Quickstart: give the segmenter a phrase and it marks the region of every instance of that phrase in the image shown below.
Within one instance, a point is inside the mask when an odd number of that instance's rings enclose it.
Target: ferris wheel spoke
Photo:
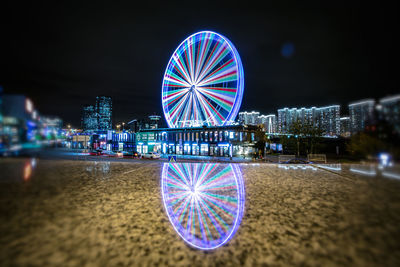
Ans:
[[[196,61],[195,73],[194,74],[195,79],[195,83],[197,82],[197,78],[199,73],[199,71],[203,63],[205,56],[206,46],[207,48],[209,43],[209,39],[206,39],[206,41],[199,41],[197,46]]]
[[[190,61],[190,71],[192,79],[193,82],[195,79],[195,46],[194,36],[193,38],[192,36],[191,41],[188,51],[189,51]]]
[[[164,97],[163,102],[164,102],[169,106],[173,104],[174,103],[187,95],[188,89],[186,90],[182,90],[170,91],[170,94],[165,96]]]
[[[188,191],[185,190],[178,193],[170,193],[170,197],[171,196],[169,200],[170,205],[174,206],[180,203],[180,205],[182,205],[184,201],[187,197],[188,195]]]
[[[217,78],[226,77],[224,76],[230,73],[235,72],[236,72],[236,68],[235,63],[233,59],[231,59],[223,64],[223,65],[219,67],[210,73],[201,80],[198,83],[199,86],[205,85],[211,81],[213,81]],[[216,83],[218,82],[214,82],[214,84]]]
[[[189,207],[190,207],[191,198],[189,194],[188,195],[185,200],[185,201],[182,202],[180,206],[178,206],[174,212],[175,215],[178,219],[179,223],[183,223],[182,222],[185,217]]]
[[[202,171],[201,169],[201,175],[200,175],[198,180],[196,184],[197,187],[201,190],[202,187],[201,186],[204,182],[205,179],[211,177],[213,172],[217,167],[219,165],[215,164],[205,164],[203,167]]]
[[[211,49],[210,53],[207,52],[207,53],[204,64],[203,63],[201,67],[199,70],[199,77],[196,77],[196,83],[200,78],[200,77],[204,75],[203,73],[206,72],[207,74],[207,70],[205,70],[209,65],[209,63],[215,52],[218,48],[222,46],[222,44],[218,42],[217,43],[211,44],[212,45],[212,50],[210,45],[208,48],[208,52]]]
[[[204,121],[204,119],[208,117],[208,115],[204,108],[202,103],[198,97],[196,92],[194,99],[195,105],[195,109],[194,111],[197,122]]]
[[[180,77],[182,76],[176,74],[171,71],[167,71],[166,79],[165,80],[169,82],[168,84],[176,85],[185,87],[189,87],[191,86],[184,77]]]
[[[184,88],[175,88],[168,91],[164,92],[163,96],[164,100],[166,99],[171,100],[169,99],[174,98],[178,96],[181,96],[189,91],[190,88],[186,87]]]
[[[171,172],[169,175],[168,183],[171,183],[171,187],[172,186],[179,189],[186,190],[188,189],[187,183],[173,174]]]
[[[174,67],[174,69],[178,71],[181,75],[181,76],[185,78],[188,84],[192,84],[192,80],[190,76],[190,74],[184,61],[181,60],[181,58],[176,56],[174,59],[172,63]]]
[[[202,94],[198,91],[197,90],[196,94],[198,98],[198,99],[202,105],[201,106],[203,110],[204,110],[207,115],[207,118],[213,123],[218,123],[217,118],[213,115],[217,113],[216,111]]]
[[[185,185],[188,190],[190,186],[190,181],[187,180],[187,176],[184,169],[182,169],[180,164],[171,164],[171,168],[177,176],[177,179],[179,176],[179,180],[181,180],[184,185]]]
[[[213,198],[208,196],[204,197],[203,195],[202,198],[204,202],[208,204],[216,214],[218,214],[221,221],[226,227],[227,225],[226,221],[221,217],[228,219],[234,218],[235,214],[235,213],[231,211],[236,209],[235,204],[237,200],[236,198],[232,198],[228,201],[224,201],[220,199],[221,197],[226,198],[226,196],[222,196],[218,195],[218,197]]]
[[[203,70],[201,74],[199,76],[197,80],[197,84],[198,83],[205,78],[204,77],[208,76],[210,72],[213,72],[213,70],[217,65],[221,63],[223,58],[229,53],[230,53],[226,46],[222,46],[216,53],[214,53],[213,57],[208,64]],[[232,58],[228,61],[233,60],[234,62],[234,59]]]
[[[212,92],[213,91],[201,90],[199,89],[200,92],[205,95],[211,99],[226,110],[229,111],[231,108],[233,104],[234,99],[232,99],[229,97],[224,96],[224,95]]]
[[[224,203],[214,201],[210,201],[210,199],[204,198],[202,199],[206,204],[219,216],[217,220],[221,226],[225,228],[224,230],[227,231],[228,229],[228,222],[234,220],[232,219],[236,216],[235,211],[236,207],[228,207],[228,208],[224,206]]]
[[[209,188],[210,186],[211,185],[217,181],[218,181],[222,180],[225,176],[223,175],[229,174],[229,172],[230,168],[228,167],[220,171],[216,174],[211,176],[212,175],[208,175],[206,176],[210,178],[206,181],[202,181],[200,186],[199,187],[200,190],[202,190],[206,188]],[[218,165],[215,165],[213,169],[210,170],[211,173],[215,168]]]
[[[198,215],[200,224],[202,231],[203,240],[210,240],[212,239],[212,235],[209,227],[205,216],[207,216],[205,211],[203,211],[203,209],[200,204],[200,202],[199,200],[196,204],[197,210]]]
[[[186,84],[188,86],[190,86],[190,80],[188,76],[187,78],[187,75],[184,70],[180,69],[180,66],[178,64],[174,64],[172,67],[176,72],[175,74],[172,70],[168,70],[168,75],[174,74],[177,80],[181,81],[181,83]]]
[[[219,215],[216,212],[207,202],[204,198],[200,198],[200,204],[204,209],[208,217],[212,223],[213,224],[211,224],[221,237],[226,231],[226,228],[228,227],[224,227],[224,224],[226,224],[223,219],[221,219]]]
[[[211,104],[207,98],[208,98],[218,105],[219,106],[225,109],[229,108],[227,107],[228,105],[223,101],[209,94],[205,94],[203,91],[202,93],[199,89],[199,94],[202,98],[208,105],[212,110],[218,117],[221,121],[221,122],[224,121],[224,117],[222,115],[215,107],[215,105]]]
[[[177,119],[178,118],[181,111],[184,107],[184,103],[187,98],[188,94],[185,94],[177,103],[170,111],[171,112],[170,115],[171,119],[173,119],[173,122],[176,123]]]
[[[199,75],[200,76],[196,77],[196,83],[202,79],[212,68],[210,67],[213,65],[213,61],[215,63],[216,56],[218,55],[223,51],[224,47],[222,43],[218,42],[219,43],[214,44],[212,49],[210,53],[209,53],[205,62],[200,70]]]
[[[201,53],[201,57],[199,61],[199,65],[197,69],[196,76],[195,76],[196,78],[195,83],[197,83],[198,78],[204,65],[205,61],[208,57],[207,56],[207,51],[209,51],[212,44],[212,43],[210,40],[210,38],[206,38],[205,44],[203,46],[202,44],[202,49],[200,55]],[[204,42],[205,41],[200,42],[203,44]]]
[[[203,189],[201,196],[203,198],[208,201],[209,201],[220,208],[225,210],[227,212],[231,210],[232,210],[237,202],[237,197],[235,196],[229,196],[226,191],[223,195],[219,193],[213,193],[207,192]]]
[[[191,52],[190,54],[191,49],[188,45],[188,42],[185,42],[186,49],[184,51],[184,61],[186,65],[190,79],[190,82],[193,83],[193,74],[192,69],[191,56]]]
[[[190,94],[190,95],[184,104],[183,112],[181,112],[179,120],[180,118],[181,122],[183,118],[183,123],[185,127],[185,124],[191,114],[191,106],[193,94]]]

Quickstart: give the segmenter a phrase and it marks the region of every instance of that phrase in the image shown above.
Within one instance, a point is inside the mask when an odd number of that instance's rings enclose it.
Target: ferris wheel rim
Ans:
[[[223,35],[213,31],[208,30],[204,30],[192,34],[183,40],[177,47],[172,54],[165,69],[163,77],[162,88],[162,93],[161,102],[163,109],[164,116],[170,128],[181,128],[185,126],[174,124],[169,112],[168,105],[164,104],[164,91],[166,80],[168,70],[170,69],[175,55],[180,55],[178,52],[182,50],[182,46],[191,39],[198,35],[204,34],[209,35],[214,35],[221,39],[228,46],[234,60],[235,64],[235,68],[237,73],[236,86],[236,93],[233,102],[232,106],[229,111],[220,125],[211,124],[207,126],[221,126],[230,125],[235,117],[236,117],[240,108],[242,102],[244,87],[244,76],[243,65],[239,54],[236,48],[233,44],[228,38]]]

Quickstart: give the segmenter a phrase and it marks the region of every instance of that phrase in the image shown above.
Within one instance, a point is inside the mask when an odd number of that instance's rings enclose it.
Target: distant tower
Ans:
[[[98,126],[97,115],[95,107],[92,105],[87,105],[83,107],[82,113],[82,117],[81,122],[83,130],[88,131],[92,131],[97,130]]]
[[[159,123],[159,122],[161,118],[161,116],[155,115],[151,115],[149,116],[150,122],[150,129],[156,129],[160,127],[158,127]]]
[[[98,120],[98,130],[104,131],[105,130],[111,130],[112,128],[112,99],[111,97],[103,96],[97,96],[96,99],[96,108]]]

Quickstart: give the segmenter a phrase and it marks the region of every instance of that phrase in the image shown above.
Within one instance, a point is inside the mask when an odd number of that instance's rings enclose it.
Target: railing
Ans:
[[[290,160],[295,159],[295,155],[279,155],[278,159],[278,163],[280,163],[285,162]]]
[[[307,157],[308,161],[313,162],[322,162],[326,163],[327,162],[326,158],[326,154],[308,154]]]

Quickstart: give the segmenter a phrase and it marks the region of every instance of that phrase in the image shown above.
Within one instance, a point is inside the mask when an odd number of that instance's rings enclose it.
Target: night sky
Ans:
[[[81,107],[85,104],[94,104],[96,95],[108,95],[113,97],[114,113],[114,124],[155,113],[162,115],[161,100],[161,85],[164,72],[169,59],[176,47],[189,35],[201,30],[213,30],[229,38],[236,47],[242,59],[245,75],[245,89],[241,110],[257,110],[263,113],[276,113],[277,108],[342,104],[369,97],[378,98],[399,92],[398,79],[398,51],[397,6],[379,1],[368,7],[363,1],[323,1],[319,4],[306,4],[301,1],[272,1],[264,6],[246,1],[239,5],[232,2],[217,5],[213,1],[209,3],[202,1],[187,1],[179,5],[151,3],[148,7],[138,7],[134,0],[123,4],[102,4],[98,2],[73,4],[69,1],[62,5],[59,0],[41,4],[36,1],[27,6],[15,0],[13,5],[2,9],[1,28],[1,60],[0,83],[6,93],[22,93],[28,95],[42,114],[57,115],[74,126],[80,126]]]

